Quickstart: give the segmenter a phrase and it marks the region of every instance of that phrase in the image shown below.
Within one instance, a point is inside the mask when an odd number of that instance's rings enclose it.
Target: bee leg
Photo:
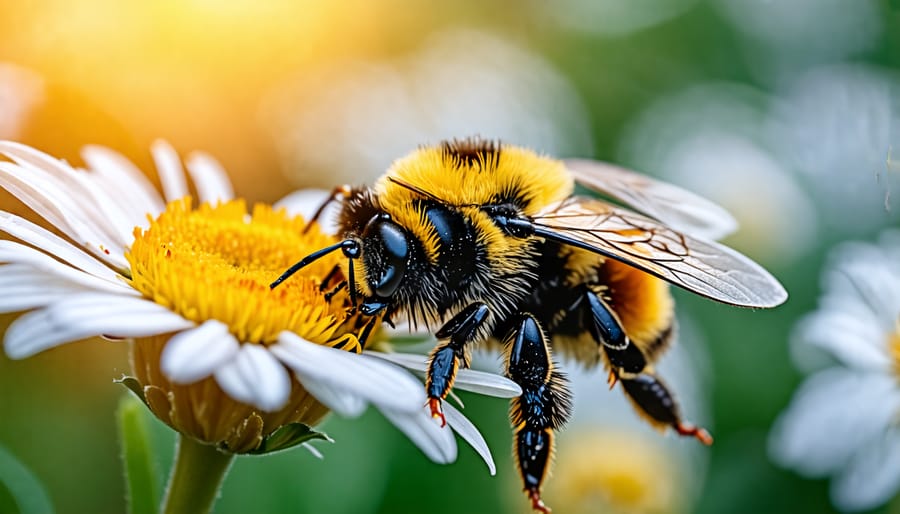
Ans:
[[[347,281],[342,281],[329,291],[323,294],[323,296],[326,302],[330,302],[334,296],[342,290],[348,287]]]
[[[541,487],[549,469],[549,462],[553,452],[554,430],[562,426],[567,420],[571,411],[570,395],[564,375],[555,370],[546,338],[534,317],[524,313],[507,336],[508,355],[507,376],[522,388],[522,395],[512,400],[510,415],[515,434],[514,448],[517,465],[524,484],[524,489],[531,501],[533,509],[546,513],[551,510],[541,501]]]
[[[319,288],[320,292],[324,292],[326,290],[333,280],[341,271],[340,265],[336,264],[323,279],[321,283]]]
[[[592,332],[595,338],[602,346],[611,366],[608,382],[611,388],[615,385],[621,372],[630,373],[640,373],[647,365],[647,360],[641,351],[627,336],[617,316],[607,304],[594,292],[587,290],[585,296],[593,319]]]
[[[348,185],[342,185],[334,188],[329,196],[317,209],[307,223],[303,230],[303,234],[307,233],[312,225],[319,220],[327,207],[333,202],[349,196],[351,192],[351,187]]]
[[[695,437],[704,444],[708,445],[712,443],[712,438],[705,429],[683,422],[676,401],[665,385],[648,370],[647,359],[641,351],[626,335],[617,316],[599,296],[589,290],[586,295],[594,322],[594,336],[602,345],[611,367],[608,382],[612,389],[617,381],[621,382],[628,397],[636,407],[652,424],[662,426],[672,426],[680,435]]]
[[[460,366],[468,367],[469,361],[466,345],[474,340],[478,329],[487,317],[489,311],[487,305],[477,301],[465,308],[448,321],[435,334],[438,339],[447,339],[445,343],[436,347],[431,353],[426,376],[426,391],[428,395],[428,401],[433,418],[441,419],[442,426],[447,423],[441,409],[441,401],[447,394],[452,386],[457,371]]]
[[[626,393],[633,403],[649,420],[653,425],[670,426],[680,435],[694,437],[702,443],[709,446],[714,441],[705,429],[682,421],[678,406],[674,397],[660,380],[648,371],[631,377],[619,377]]]

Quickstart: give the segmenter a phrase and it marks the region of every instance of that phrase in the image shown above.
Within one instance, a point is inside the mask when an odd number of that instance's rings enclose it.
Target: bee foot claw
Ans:
[[[614,370],[610,370],[610,371],[607,378],[607,383],[611,391],[614,388],[618,381],[618,376],[616,372]]]
[[[441,400],[438,398],[429,398],[428,403],[431,413],[432,418],[436,419],[440,419],[442,429],[446,424],[446,420],[445,416],[442,411],[441,406]]]
[[[703,444],[708,446],[713,443],[713,439],[709,432],[703,428],[688,424],[678,423],[675,428],[679,435],[694,437]]]
[[[550,514],[552,511],[542,500],[538,491],[529,491],[529,497],[531,501],[533,510],[540,512],[544,514]]]

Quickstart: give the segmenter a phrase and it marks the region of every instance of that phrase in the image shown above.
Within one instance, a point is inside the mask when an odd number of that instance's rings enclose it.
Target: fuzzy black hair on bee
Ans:
[[[502,146],[500,140],[488,140],[477,137],[472,137],[463,139],[455,139],[443,142],[440,145],[441,152],[448,158],[456,161],[465,166],[472,166],[476,164],[493,162],[499,159]]]

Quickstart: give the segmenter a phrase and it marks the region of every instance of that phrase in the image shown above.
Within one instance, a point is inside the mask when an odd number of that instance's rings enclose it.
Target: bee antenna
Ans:
[[[334,188],[329,196],[317,209],[310,219],[306,221],[306,225],[302,231],[305,235],[316,221],[317,222],[328,206],[333,202],[337,201],[343,197],[349,196],[351,189],[349,185],[342,185]]]
[[[432,200],[441,204],[446,204],[447,202],[434,194],[427,191],[417,186],[411,184],[395,177],[389,176],[388,180],[406,189],[426,197]]]
[[[285,280],[306,266],[326,255],[341,248],[347,256],[351,258],[352,265],[352,258],[358,256],[360,251],[358,242],[348,239],[322,249],[308,255],[293,265],[289,268],[273,282],[269,285],[271,290],[279,285]],[[351,293],[354,287],[351,284]],[[352,276],[352,266],[351,268],[351,278]]]

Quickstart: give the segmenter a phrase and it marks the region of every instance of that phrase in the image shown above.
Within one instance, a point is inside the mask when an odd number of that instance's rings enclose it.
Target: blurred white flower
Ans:
[[[552,480],[548,480],[545,498],[562,512],[652,514],[671,514],[691,511],[690,507],[702,487],[707,463],[705,448],[692,439],[681,438],[671,433],[664,436],[638,416],[624,394],[618,389],[609,392],[605,374],[598,368],[586,369],[575,363],[564,362],[564,370],[572,383],[574,406],[572,422],[557,436],[557,450]],[[704,388],[709,384],[707,360],[699,334],[687,317],[680,316],[676,344],[662,358],[656,371],[676,396],[685,417],[704,425],[709,421]]]
[[[340,183],[361,183],[379,176],[394,159],[423,144],[431,144],[440,140],[473,135],[500,139],[557,155],[589,155],[592,146],[586,110],[573,87],[543,59],[497,37],[472,30],[457,30],[435,34],[419,51],[403,59],[393,61],[341,63],[331,69],[288,80],[270,93],[262,108],[262,116],[281,155],[284,169],[297,184],[331,187]]]
[[[567,27],[586,32],[608,36],[623,36],[662,23],[687,11],[695,5],[698,0],[631,0],[627,1],[615,0],[565,0],[554,2],[538,1],[532,1],[535,13],[543,21],[548,17]]]
[[[878,44],[883,32],[881,9],[877,0],[716,0],[714,4],[739,32],[745,36],[747,59],[762,79],[777,80],[786,73],[813,65],[835,62],[871,49]]]
[[[887,168],[886,162],[892,149],[900,148],[900,82],[896,73],[855,65],[840,65],[810,71],[789,82],[780,94],[781,100],[775,104],[768,126],[768,137],[783,161],[805,175],[812,191],[825,207],[824,218],[831,225],[842,230],[853,231],[882,224],[892,218],[884,209],[884,185],[879,183]]]
[[[815,207],[805,192],[765,144],[766,97],[752,89],[734,84],[719,83],[700,85],[661,99],[652,104],[627,127],[621,145],[621,160],[641,170],[657,173],[667,180],[719,203],[738,219],[741,228],[728,240],[736,247],[767,262],[789,262],[804,255],[814,242],[818,231]]]
[[[10,63],[0,62],[0,139],[18,137],[21,128],[31,110],[43,101],[45,93],[43,79],[35,73],[29,70]]]
[[[900,489],[900,427],[897,422],[900,411],[900,241],[900,232],[893,230],[883,233],[877,244],[856,242],[844,243],[830,254],[818,309],[801,320],[795,333],[793,344],[813,347],[830,355],[837,363],[812,375],[800,386],[788,407],[777,420],[770,435],[769,448],[773,460],[806,476],[832,476],[831,497],[837,507],[846,511],[866,510],[884,503]]]

